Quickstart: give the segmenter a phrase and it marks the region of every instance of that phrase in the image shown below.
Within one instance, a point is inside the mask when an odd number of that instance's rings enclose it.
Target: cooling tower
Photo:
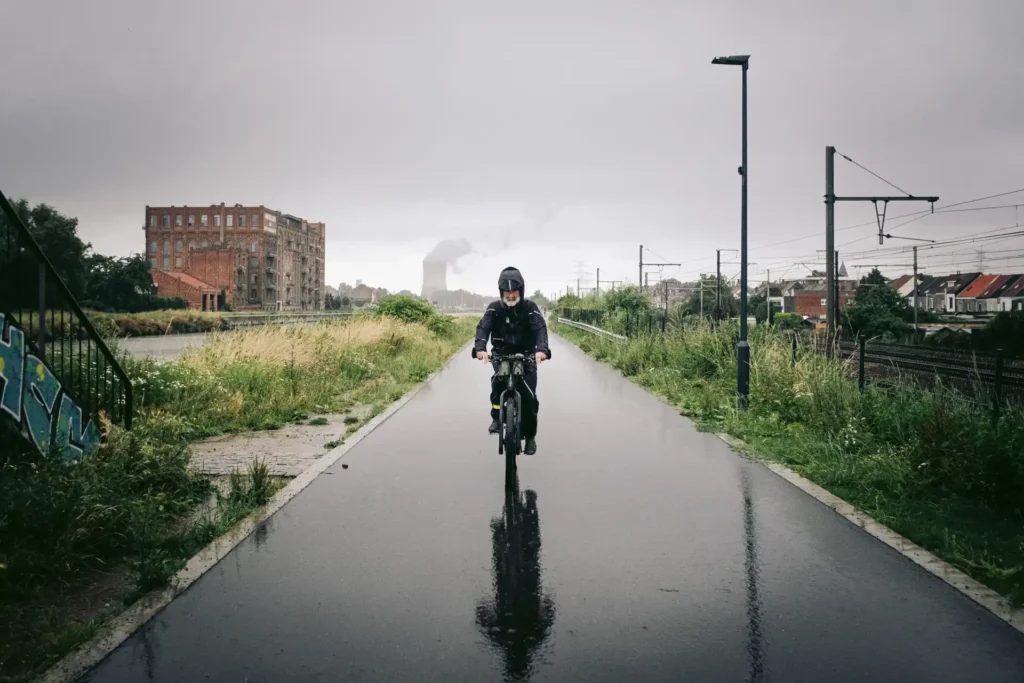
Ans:
[[[447,291],[446,276],[447,266],[447,262],[442,260],[423,260],[423,285],[421,296],[429,300],[435,292],[442,292]]]

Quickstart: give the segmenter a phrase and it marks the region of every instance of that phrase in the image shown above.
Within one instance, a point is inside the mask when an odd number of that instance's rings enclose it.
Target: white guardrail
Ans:
[[[627,341],[627,337],[613,333],[591,325],[574,321],[559,316],[558,321],[561,323],[617,342],[623,342]]]

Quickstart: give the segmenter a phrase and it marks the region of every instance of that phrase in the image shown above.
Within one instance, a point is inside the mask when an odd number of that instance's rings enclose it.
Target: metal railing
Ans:
[[[640,312],[617,311],[613,312],[595,309],[565,309],[560,319],[578,323],[582,323],[629,338],[645,335],[661,334],[665,333],[668,325],[668,317],[664,311]]]
[[[627,341],[627,337],[613,333],[595,326],[575,321],[564,317],[560,317],[559,322],[574,328],[583,330],[614,341],[619,342]]]
[[[127,429],[131,429],[133,416],[133,395],[131,381],[53,265],[7,198],[0,192],[0,271],[0,313],[3,317],[1,346],[4,353],[2,369],[6,383],[17,380],[29,397],[29,383],[34,384],[44,409],[48,411],[54,423],[64,418],[65,410],[81,409],[80,428],[101,415]],[[18,348],[11,343],[22,339],[24,344]],[[62,397],[67,397],[71,403],[66,407]],[[58,432],[66,426],[60,424],[55,427]]]

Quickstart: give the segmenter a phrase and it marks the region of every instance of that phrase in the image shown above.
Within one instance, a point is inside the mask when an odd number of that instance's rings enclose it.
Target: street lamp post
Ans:
[[[712,59],[712,64],[741,66],[742,70],[742,166],[738,169],[742,179],[741,186],[741,257],[740,310],[740,337],[737,348],[738,371],[737,378],[737,387],[739,406],[742,410],[747,407],[749,399],[750,353],[748,338],[747,309],[747,181],[748,177],[747,166],[747,76],[749,55],[726,56]]]

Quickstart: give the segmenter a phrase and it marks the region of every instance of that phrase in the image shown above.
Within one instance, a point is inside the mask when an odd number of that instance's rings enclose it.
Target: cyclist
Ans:
[[[486,363],[491,358],[486,350],[489,337],[492,343],[492,350],[495,355],[533,354],[537,364],[524,363],[525,392],[521,385],[523,412],[523,435],[526,441],[524,451],[525,455],[534,455],[537,449],[536,439],[539,404],[536,393],[537,385],[537,365],[551,357],[546,321],[537,304],[525,297],[525,282],[519,270],[513,267],[506,267],[500,274],[498,285],[500,299],[490,304],[481,319],[477,327],[473,352],[474,357]],[[492,421],[488,431],[493,434],[498,432],[500,408],[498,402],[504,386],[496,377],[492,377],[490,401]]]

